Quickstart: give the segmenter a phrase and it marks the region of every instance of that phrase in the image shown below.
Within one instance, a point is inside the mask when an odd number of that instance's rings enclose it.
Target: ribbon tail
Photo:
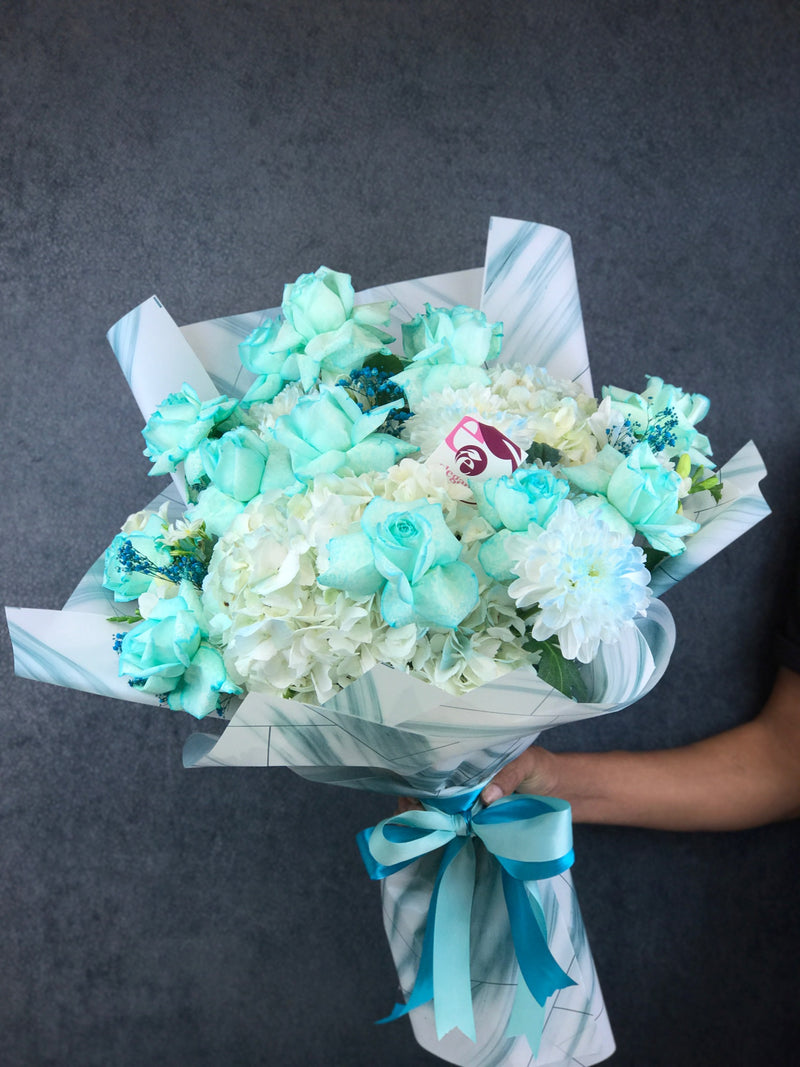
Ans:
[[[446,846],[431,897],[427,922],[416,980],[406,1003],[396,1005],[388,1016],[377,1021],[379,1025],[401,1018],[415,1008],[433,1000],[439,1038],[454,1026],[463,1024],[474,1033],[474,1022],[472,1014],[471,991],[468,950],[472,884],[470,884],[470,896],[466,924],[467,963],[465,972],[457,974],[454,969],[462,964],[457,950],[451,960],[450,947],[445,944],[442,933],[437,934],[438,926],[444,921],[445,935],[449,936],[453,925],[450,913],[459,902],[461,891],[460,883],[461,865],[457,868],[455,880],[447,880],[448,868],[467,842],[467,838],[455,838]],[[443,982],[452,981],[462,992],[461,997],[444,992]],[[445,1002],[445,1020],[441,1024],[436,995],[437,987]],[[463,986],[466,982],[468,1017],[463,1005]],[[456,1020],[448,1024],[446,1030],[441,1029],[451,1017]],[[455,890],[455,902],[451,896]],[[440,897],[444,907],[440,908]]]
[[[470,925],[475,876],[475,854],[472,842],[469,838],[456,838],[445,850],[442,865],[442,875],[439,889],[435,924],[433,973],[434,983],[434,1008],[437,1036],[440,1040],[456,1026],[472,1041],[476,1040],[472,998],[470,959]]]
[[[524,883],[514,878],[503,868],[502,881],[516,956],[526,985],[537,1002],[543,1006],[549,996],[556,991],[577,984],[561,968],[550,952],[544,931],[546,927],[540,903],[529,894]]]
[[[545,1007],[534,998],[520,972],[513,1005],[506,1031],[506,1037],[525,1036],[531,1053],[534,1058],[538,1053],[545,1021]]]
[[[434,991],[433,978],[433,925],[431,912],[424,937],[420,962],[416,979],[413,987],[405,1004],[397,1003],[389,1014],[385,1017],[376,1021],[376,1025],[382,1025],[396,1020],[406,1015],[412,1010],[425,1004],[432,1000]]]

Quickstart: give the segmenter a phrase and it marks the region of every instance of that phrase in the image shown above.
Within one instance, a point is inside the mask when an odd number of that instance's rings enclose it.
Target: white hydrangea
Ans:
[[[212,640],[221,647],[230,677],[248,690],[289,696],[320,703],[379,663],[409,671],[451,693],[462,693],[532,661],[520,646],[525,627],[505,589],[494,587],[477,562],[478,545],[495,531],[472,507],[451,497],[444,472],[407,459],[386,471],[346,477],[327,475],[315,479],[307,493],[271,501],[261,496],[252,501],[217,543],[202,593]],[[380,594],[357,598],[317,583],[317,575],[328,567],[327,546],[332,537],[341,535],[360,519],[367,504],[375,495],[398,501],[430,500],[441,504],[447,524],[465,545],[464,558],[480,577],[480,602],[456,631],[432,628],[421,632],[415,625],[391,628],[380,614]]]
[[[270,439],[277,418],[292,412],[299,399],[306,394],[299,382],[288,383],[271,401],[252,404],[247,413],[247,422],[253,425],[257,432],[265,439]],[[318,389],[311,389],[310,394],[318,393]]]
[[[318,486],[310,493],[269,502],[257,497],[234,522],[216,546],[203,590],[211,639],[221,647],[229,675],[249,690],[321,703],[380,662],[403,669],[414,653],[418,637],[415,625],[392,629],[382,620],[376,596],[355,598],[317,583],[317,554],[324,532],[347,527],[367,505],[362,492],[338,499],[329,487]],[[360,479],[345,479],[354,490],[365,489]]]
[[[590,421],[597,409],[597,401],[574,382],[553,379],[543,368],[525,368],[515,365],[501,365],[490,370],[491,387],[496,396],[502,399],[509,410],[520,416],[525,416],[524,424],[528,442],[537,441],[559,450],[569,465],[589,462],[596,456],[598,449],[597,440]]]
[[[504,641],[498,636],[487,631],[469,634],[461,628],[455,631],[435,631],[417,646],[410,668],[413,674],[452,694],[464,694],[479,686],[495,680],[515,669],[531,665],[531,656],[521,652],[519,641]]]

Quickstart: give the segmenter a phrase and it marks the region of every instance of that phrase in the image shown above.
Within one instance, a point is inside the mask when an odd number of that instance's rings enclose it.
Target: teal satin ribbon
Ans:
[[[474,1042],[475,1028],[472,1004],[469,942],[471,909],[475,878],[474,838],[479,839],[499,864],[513,943],[522,978],[507,1031],[509,1037],[524,1033],[535,1056],[541,1035],[545,1000],[557,990],[576,984],[561,968],[548,950],[546,921],[534,882],[559,875],[573,864],[570,805],[561,799],[513,794],[484,809],[474,810],[475,793],[438,802],[426,801],[426,809],[398,814],[359,834],[357,841],[370,878],[383,879],[437,849],[443,850],[431,898],[417,979],[406,1004],[398,1004],[382,1022],[391,1021],[432,1000],[439,1039],[456,1026]]]

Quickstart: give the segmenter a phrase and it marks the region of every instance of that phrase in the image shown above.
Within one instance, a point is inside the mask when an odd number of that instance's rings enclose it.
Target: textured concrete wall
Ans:
[[[8,2],[2,16],[0,393],[3,403],[2,599],[9,604],[58,608],[125,518],[154,494],[141,453],[140,418],[103,336],[110,324],[155,291],[180,323],[278,304],[283,283],[323,263],[352,273],[357,287],[479,265],[490,214],[544,221],[572,233],[594,380],[638,388],[654,372],[713,399],[705,428],[721,461],[752,436],[766,457],[772,517],[667,596],[680,632],[674,662],[659,688],[637,708],[551,736],[561,747],[653,747],[698,738],[752,716],[770,687],[770,640],[797,547],[798,491],[798,6],[789,2],[590,3],[369,0],[321,3]],[[0,734],[0,1059],[11,1067],[413,1065],[441,1062],[418,1050],[406,1023],[373,1027],[395,998],[394,972],[382,932],[377,891],[361,872],[352,836],[388,812],[385,799],[308,784],[283,771],[182,771],[180,753],[189,718],[14,679],[5,629]],[[793,1062],[798,1039],[796,824],[738,834],[681,836],[620,829],[577,829],[575,878],[619,1047],[613,1067],[696,1067]]]

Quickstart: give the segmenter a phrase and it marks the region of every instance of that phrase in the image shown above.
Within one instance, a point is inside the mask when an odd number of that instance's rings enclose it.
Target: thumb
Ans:
[[[530,769],[530,749],[502,768],[487,786],[482,790],[481,797],[485,804],[490,804],[503,796],[513,793],[518,785],[526,776]]]

